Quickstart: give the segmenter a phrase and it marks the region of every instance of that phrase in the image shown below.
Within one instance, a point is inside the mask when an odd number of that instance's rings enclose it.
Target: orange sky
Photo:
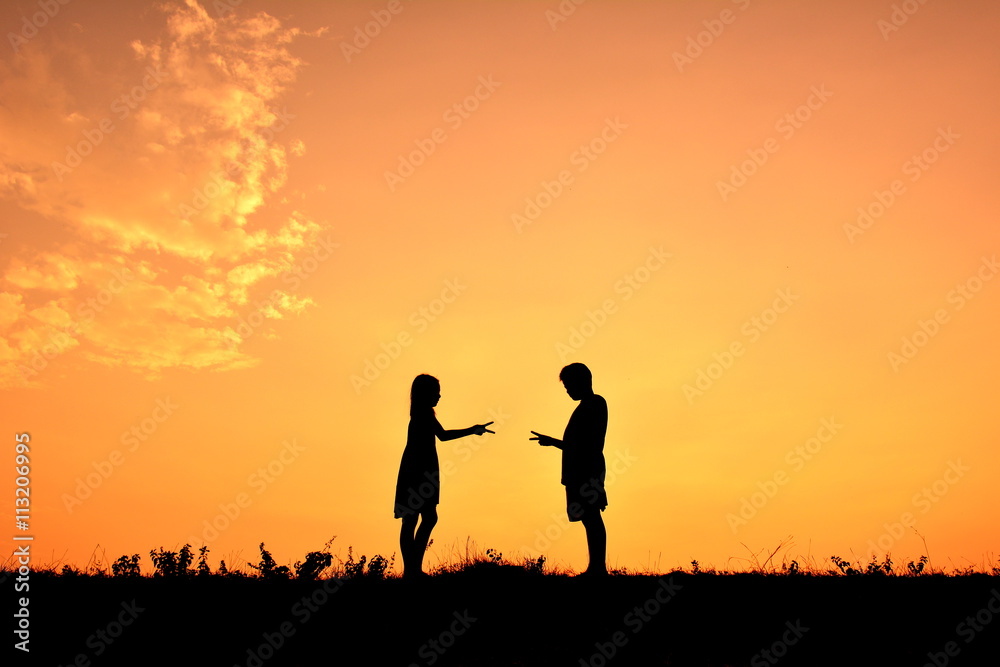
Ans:
[[[996,411],[1000,289],[997,170],[1000,69],[996,3],[732,1],[688,2],[550,2],[279,2],[206,3],[69,2],[51,16],[21,0],[4,9],[0,69],[0,365],[6,434],[31,433],[32,529],[38,562],[85,564],[90,558],[209,543],[213,562],[253,560],[263,540],[281,563],[293,561],[337,535],[333,550],[389,554],[398,548],[391,498],[406,431],[409,383],[420,372],[441,378],[439,417],[446,429],[495,420],[496,435],[438,444],[445,478],[430,563],[449,559],[466,541],[580,570],[587,562],[583,529],[566,523],[557,454],[528,441],[529,429],[559,436],[574,406],[556,378],[570,360],[588,364],[611,413],[607,440],[609,565],[668,569],[691,561],[729,568],[793,535],[789,555],[825,564],[829,556],[917,558],[925,546],[937,567],[996,564],[1000,515]]]

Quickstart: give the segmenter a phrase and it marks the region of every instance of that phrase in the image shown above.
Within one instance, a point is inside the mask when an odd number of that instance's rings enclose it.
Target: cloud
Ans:
[[[130,368],[154,377],[169,368],[226,370],[251,366],[256,361],[244,353],[238,320],[257,292],[269,294],[266,318],[279,319],[312,303],[274,287],[302,253],[309,251],[322,227],[302,211],[291,209],[279,197],[288,179],[288,160],[304,153],[304,145],[292,135],[295,117],[281,102],[303,63],[287,49],[303,33],[266,14],[212,16],[194,0],[162,6],[162,27],[154,39],[134,39],[118,45],[95,44],[85,31],[59,37],[47,30],[0,63],[0,198],[17,204],[26,220],[43,220],[47,234],[26,234],[11,230],[4,242],[17,249],[0,269],[0,386],[36,383],[46,366],[70,360]],[[111,74],[99,62],[112,56],[124,63]]]

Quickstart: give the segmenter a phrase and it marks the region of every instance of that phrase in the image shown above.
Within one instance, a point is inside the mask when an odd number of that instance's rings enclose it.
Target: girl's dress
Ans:
[[[395,492],[394,514],[395,518],[401,518],[435,508],[439,502],[440,492],[440,472],[436,444],[436,434],[443,430],[432,411],[422,415],[412,415],[408,426],[407,441],[402,455]]]

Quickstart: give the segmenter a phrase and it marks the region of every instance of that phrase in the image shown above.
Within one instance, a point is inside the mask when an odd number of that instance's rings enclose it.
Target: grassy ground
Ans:
[[[15,650],[15,664],[64,665],[134,665],[181,664],[256,667],[278,665],[612,665],[934,665],[996,665],[1000,654],[1000,570],[945,575],[913,562],[899,568],[888,561],[862,565],[835,558],[823,570],[763,562],[752,573],[703,572],[700,566],[663,574],[621,572],[603,579],[576,578],[548,569],[543,560],[511,562],[498,552],[473,550],[421,581],[405,581],[394,575],[392,558],[330,555],[328,547],[286,567],[276,564],[262,544],[259,561],[244,568],[208,568],[207,553],[152,551],[153,574],[142,573],[143,558],[123,557],[105,567],[94,562],[87,570],[37,571],[30,575],[31,660]]]

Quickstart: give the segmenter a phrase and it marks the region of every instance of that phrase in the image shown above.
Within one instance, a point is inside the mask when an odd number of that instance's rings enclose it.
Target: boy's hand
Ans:
[[[491,421],[483,425],[477,425],[473,427],[474,435],[483,435],[484,433],[488,433],[495,434],[495,432],[486,428],[490,425],[495,422]]]
[[[556,446],[559,441],[555,438],[532,431],[530,432],[536,436],[528,439],[538,441],[539,445],[544,446]]]

